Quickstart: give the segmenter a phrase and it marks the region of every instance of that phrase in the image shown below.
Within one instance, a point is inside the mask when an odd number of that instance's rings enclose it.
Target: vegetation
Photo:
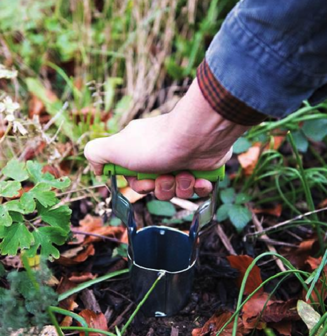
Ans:
[[[230,0],[213,1],[173,0],[155,1],[128,0],[42,1],[0,0],[0,278],[0,329],[1,333],[42,334],[42,329],[51,323],[60,335],[76,330],[86,335],[166,335],[279,335],[326,335],[327,261],[326,242],[327,176],[327,102],[312,107],[306,101],[298,111],[280,121],[270,119],[251,129],[235,144],[233,157],[227,165],[227,178],[221,182],[220,203],[214,222],[201,230],[201,249],[192,300],[179,317],[157,320],[144,318],[132,301],[126,271],[126,231],[119,219],[112,217],[108,204],[109,195],[103,179],[98,179],[91,173],[83,154],[84,145],[91,139],[116,133],[131,120],[168,112],[187,89],[210,42],[235,2]],[[122,177],[118,182],[122,192],[134,205],[138,227],[161,223],[188,231],[195,208],[205,200],[195,196],[188,202],[163,202],[133,194]]]

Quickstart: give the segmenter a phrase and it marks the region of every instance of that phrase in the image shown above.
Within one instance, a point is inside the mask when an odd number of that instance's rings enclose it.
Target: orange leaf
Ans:
[[[75,301],[77,294],[72,294],[72,295],[61,301],[59,305],[62,308],[66,309],[70,311],[73,311],[78,305]],[[69,281],[67,277],[62,277],[64,278],[61,278],[60,282],[56,291],[57,291],[58,294],[61,294],[71,289],[76,287],[76,284],[70,281]]]
[[[131,188],[127,186],[128,187],[121,188],[120,191],[129,201],[130,203],[134,203],[141,199],[145,197],[147,195],[143,194],[143,195],[136,192]]]
[[[96,313],[88,309],[85,309],[79,313],[80,316],[84,318],[90,328],[99,329],[104,331],[108,331],[107,321],[104,314],[102,313]],[[98,333],[89,333],[89,336],[102,336],[102,334]],[[85,336],[85,332],[80,332],[80,336]]]
[[[192,330],[192,336],[214,336],[223,326],[229,319],[232,315],[232,313],[228,312],[221,313],[223,314],[216,313],[208,320],[202,328],[197,328]],[[232,333],[233,326],[234,320],[232,320],[225,328],[223,332],[219,335],[226,336],[230,336]],[[242,336],[243,334],[243,325],[241,319],[239,319],[238,322],[238,326],[236,335],[238,336]]]
[[[248,176],[252,174],[259,159],[260,153],[260,149],[257,145],[252,147],[251,147],[244,153],[239,154],[238,156],[238,160],[240,164],[244,170],[244,174]]]
[[[267,214],[272,215],[278,217],[280,217],[282,212],[282,206],[280,203],[273,208],[255,208],[253,209],[254,213],[259,214]]]
[[[264,306],[267,301],[269,296],[268,293],[263,292],[258,295],[254,295],[249,301],[247,301],[243,307],[242,312],[243,312],[242,317],[243,322],[244,326],[248,329],[252,329],[254,328],[261,329],[265,327],[265,323],[261,322],[258,321],[258,317],[263,309]]]
[[[71,258],[69,254],[69,250],[64,252],[66,254],[62,254],[58,260],[56,262],[62,265],[67,266],[75,265],[84,262],[88,257],[93,255],[95,254],[95,250],[92,244],[91,244],[86,247],[87,248],[82,248],[78,251],[76,257],[73,252]],[[71,248],[72,252],[77,249],[76,248],[72,249]]]
[[[288,321],[292,321],[299,320],[300,316],[298,315],[296,307],[297,299],[290,299],[292,300],[284,301],[270,301],[268,305],[262,315],[262,319],[266,322],[273,322],[275,323],[287,320]]]
[[[69,278],[70,281],[76,283],[81,283],[90,280],[94,279],[98,276],[88,272],[82,272],[80,273],[74,272]]]
[[[254,259],[246,255],[241,255],[239,256],[228,256],[227,258],[231,266],[239,271],[239,276],[236,281],[239,288],[240,287],[245,273],[248,267]],[[262,280],[259,267],[255,265],[252,269],[248,277],[245,287],[244,294],[247,295],[251,294],[262,282]],[[263,293],[263,288],[261,288],[256,295]]]

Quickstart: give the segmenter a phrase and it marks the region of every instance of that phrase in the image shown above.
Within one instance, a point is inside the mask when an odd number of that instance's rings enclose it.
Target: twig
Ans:
[[[325,207],[321,209],[317,209],[313,211],[307,212],[303,214],[297,216],[293,218],[277,224],[273,226],[266,229],[263,229],[262,231],[258,231],[251,233],[249,233],[245,236],[254,236],[259,234],[262,235],[262,233],[265,233],[269,231],[275,230],[275,229],[286,225],[292,222],[303,218],[312,214],[313,214],[325,211],[327,210],[327,207]]]
[[[253,209],[250,208],[250,210],[252,214],[252,219],[255,226],[258,232],[262,232],[263,231],[262,224],[259,220],[257,216],[254,212]],[[277,265],[282,272],[286,271],[286,269],[282,261],[274,256],[273,257]],[[266,242],[267,247],[270,252],[277,253],[277,252],[274,246],[273,247],[270,243]],[[265,234],[264,233],[261,237],[267,240],[269,240],[269,237]]]
[[[234,249],[230,242],[229,238],[227,236],[223,230],[222,226],[221,225],[217,225],[216,228],[217,233],[222,242],[226,249],[229,253],[231,255],[237,255],[237,254]]]
[[[275,239],[266,238],[263,236],[259,237],[258,240],[265,242],[267,244],[278,246],[284,246],[289,247],[296,248],[300,247],[298,245],[289,243],[281,242],[274,240]]]
[[[98,237],[105,240],[109,240],[113,242],[115,242],[120,244],[124,244],[128,245],[126,243],[122,242],[119,240],[115,238],[109,237],[102,235],[94,233],[85,232],[76,230],[75,229],[71,229],[71,232],[75,234],[78,234],[87,236],[91,236]]]
[[[114,328],[114,327],[119,325],[123,319],[123,316],[131,309],[134,304],[135,303],[131,302],[124,311],[120,314],[109,328],[109,330]]]

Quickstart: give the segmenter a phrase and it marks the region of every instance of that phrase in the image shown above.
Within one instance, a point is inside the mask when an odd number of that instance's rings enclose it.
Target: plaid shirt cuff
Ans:
[[[248,126],[257,125],[267,117],[266,115],[261,113],[250,107],[235,97],[220,84],[211,71],[206,61],[204,60],[197,69],[197,78],[200,89],[203,95],[212,108],[224,118],[237,124]]]

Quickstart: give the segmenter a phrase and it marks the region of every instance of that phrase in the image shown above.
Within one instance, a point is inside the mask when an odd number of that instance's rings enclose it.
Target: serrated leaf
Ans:
[[[18,195],[21,188],[21,186],[20,182],[14,181],[0,181],[0,197],[13,197]]]
[[[245,207],[241,205],[232,205],[230,209],[229,210],[229,217],[233,225],[239,233],[243,230],[244,227],[248,224],[252,217],[251,213],[248,208]]]
[[[235,200],[235,204],[243,204],[250,201],[251,200],[251,196],[247,195],[249,194],[243,193],[238,193],[236,196]]]
[[[64,205],[54,209],[48,209],[44,207],[40,204],[38,204],[38,212],[41,217],[43,221],[49,224],[54,227],[58,227],[64,230],[65,231],[69,231],[70,227],[70,217],[72,212],[70,208],[69,207]]]
[[[19,248],[20,249],[28,249],[34,241],[33,235],[31,234],[23,223],[15,223],[10,226],[5,228],[5,229],[2,233],[3,239],[0,245],[1,255],[16,255]]]
[[[6,226],[10,226],[12,224],[12,220],[11,216],[10,216],[8,211],[5,206],[0,204],[0,224]]]
[[[28,179],[28,173],[25,167],[25,163],[21,162],[16,159],[11,159],[3,169],[2,172],[4,175],[16,181],[20,182],[25,180]]]
[[[293,139],[295,143],[296,147],[300,152],[304,153],[307,151],[309,143],[307,139],[301,130],[293,132],[292,133]]]
[[[27,194],[31,195],[32,197],[36,199],[45,207],[49,207],[54,205],[58,203],[58,199],[56,197],[55,193],[52,191],[50,191],[51,188],[52,187],[45,183],[39,183],[31,189]]]
[[[297,305],[297,311],[299,315],[303,321],[307,326],[310,332],[312,330],[319,321],[321,319],[321,315],[312,308],[312,306],[301,300],[298,300]],[[323,327],[320,327],[316,335],[320,335],[322,330],[323,330]]]
[[[36,229],[33,233],[35,244],[25,253],[29,257],[34,257],[36,254],[39,247],[41,247],[40,255],[47,258],[51,256],[57,260],[60,256],[60,251],[52,244],[60,245],[64,244],[66,240],[67,236],[66,232],[59,228],[51,227],[43,227]]]
[[[147,208],[150,213],[154,215],[161,216],[171,217],[171,216],[175,215],[176,211],[175,207],[169,202],[156,200],[154,200],[147,203]]]
[[[217,213],[217,219],[219,222],[223,221],[227,219],[229,215],[229,210],[232,205],[233,204],[223,204],[218,208]]]
[[[4,206],[5,206],[8,211],[13,211],[18,212],[22,214],[28,214],[34,212],[35,208],[36,208],[36,204],[32,196],[28,193],[24,193],[19,200],[14,200],[6,202]]]
[[[233,153],[238,154],[245,152],[251,147],[251,142],[247,139],[243,137],[241,137],[234,143],[233,148]]]
[[[320,141],[324,139],[324,138],[327,134],[327,118],[322,118],[320,119],[308,120],[303,123],[303,125],[302,129],[305,135],[309,138],[315,141]]]
[[[70,181],[68,177],[62,177],[58,179],[54,179],[56,178],[48,172],[44,173],[42,171],[42,166],[40,163],[31,161],[27,161],[27,169],[33,182],[37,184],[39,183],[43,183],[47,185],[51,188],[52,187],[56,188],[61,189],[67,188],[70,184]]]
[[[228,204],[230,204],[234,202],[236,195],[234,188],[228,188],[226,189],[221,191],[220,193],[220,197],[223,203]]]

